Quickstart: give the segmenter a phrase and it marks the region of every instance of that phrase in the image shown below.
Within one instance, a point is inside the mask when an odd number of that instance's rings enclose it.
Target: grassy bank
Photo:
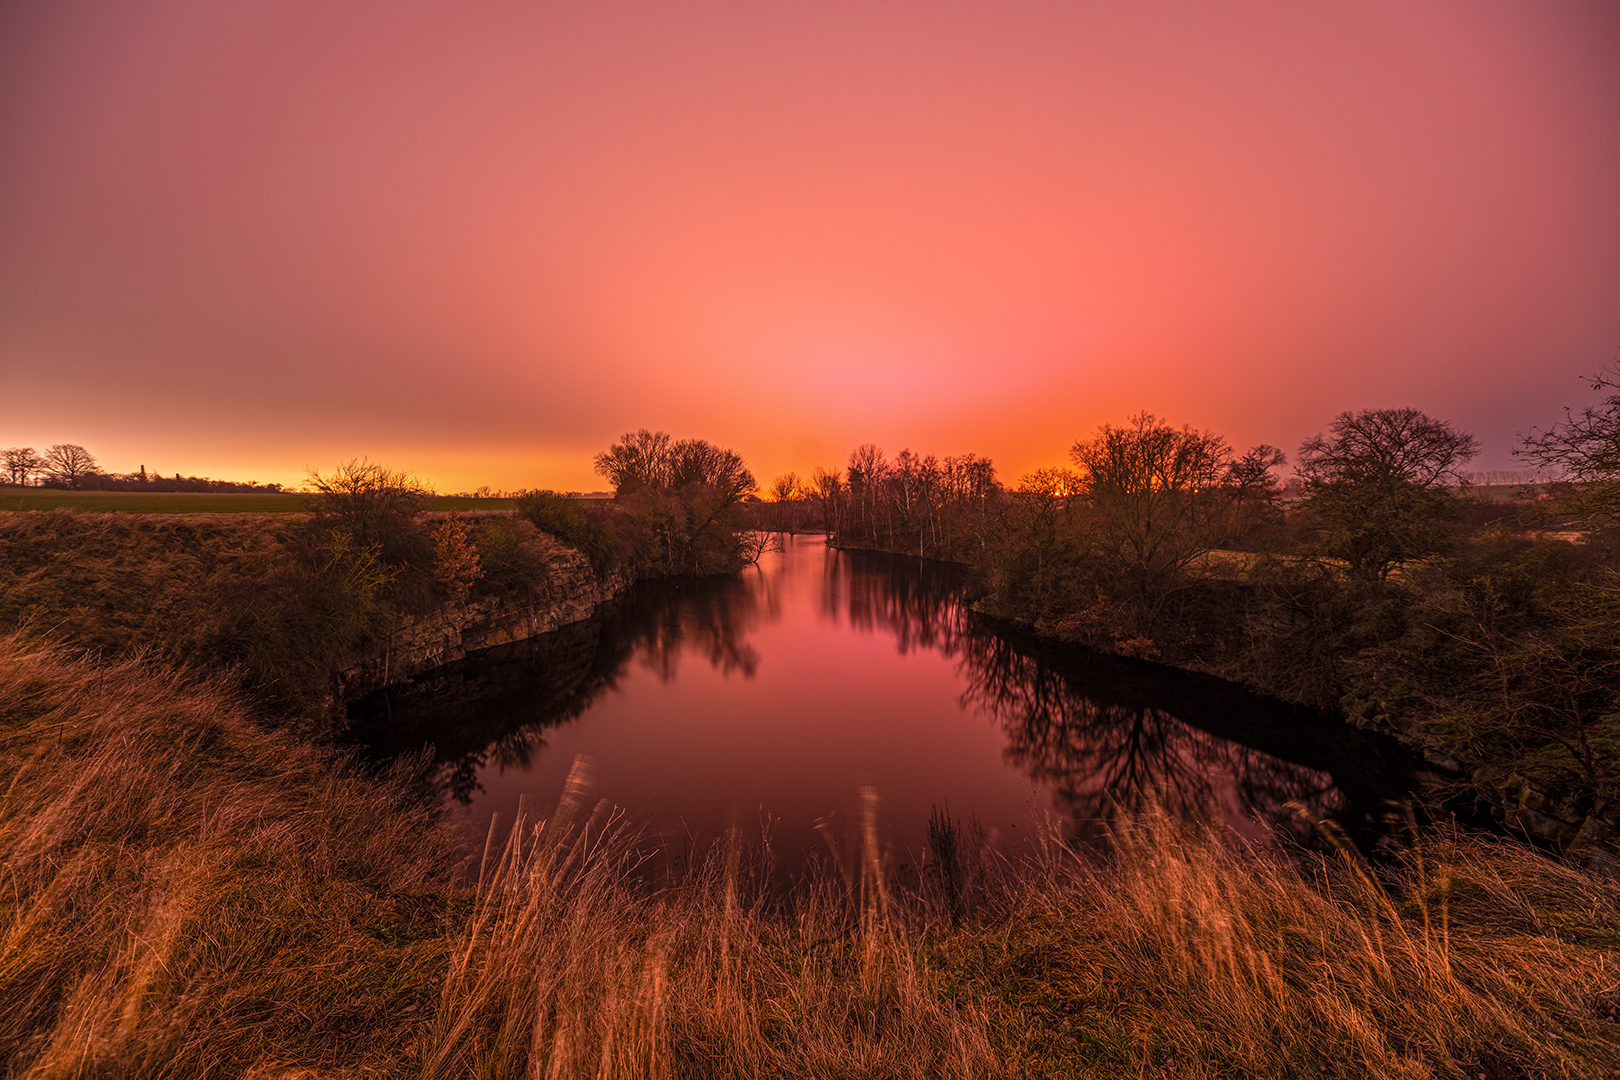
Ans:
[[[558,542],[511,514],[470,515],[465,544],[477,558],[480,575],[470,588],[452,590],[437,579],[433,530],[442,517],[417,514],[381,543],[361,544],[339,523],[304,514],[100,514],[59,510],[41,513],[0,512],[0,627],[26,627],[33,635],[112,656],[150,655],[226,673],[282,718],[323,724],[337,717],[341,704],[333,699],[333,677],[406,622],[462,597],[521,595],[546,588],[553,564],[565,557]]]
[[[0,1050],[7,1075],[186,1076],[1146,1076],[1607,1077],[1620,1055],[1620,886],[1519,847],[1434,833],[1381,877],[1340,856],[1290,863],[1152,818],[1120,825],[1111,859],[1087,861],[1056,845],[1038,865],[1008,866],[948,822],[936,829],[921,893],[898,890],[871,839],[787,903],[763,888],[762,852],[734,838],[676,880],[650,881],[637,870],[633,835],[577,771],[559,807],[462,877],[453,876],[445,835],[399,776],[374,781],[350,774],[330,755],[249,723],[230,693],[133,660],[102,666],[35,647],[14,635],[0,640]]]

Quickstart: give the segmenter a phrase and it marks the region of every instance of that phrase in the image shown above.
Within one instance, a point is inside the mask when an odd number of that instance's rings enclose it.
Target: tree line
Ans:
[[[1106,424],[1070,447],[1070,466],[1037,469],[1010,488],[1001,483],[991,460],[971,453],[942,459],[905,450],[891,460],[873,443],[856,447],[843,471],[818,467],[807,481],[790,472],[774,480],[768,493],[772,504],[756,512],[761,527],[823,527],[841,544],[965,562],[977,562],[1011,535],[1027,539],[1041,562],[1059,548],[1079,544],[1090,561],[1106,566],[1112,579],[1145,596],[1162,591],[1214,550],[1278,545],[1284,489],[1275,471],[1289,462],[1284,451],[1263,443],[1239,455],[1221,436],[1142,413],[1120,425]],[[1404,564],[1442,551],[1468,506],[1460,496],[1472,480],[1461,468],[1479,452],[1474,437],[1412,407],[1342,412],[1325,431],[1305,440],[1296,456],[1293,547],[1340,562],[1354,576],[1380,580]],[[1560,456],[1545,452],[1553,433],[1536,433],[1523,451],[1542,463],[1538,475],[1569,474],[1584,478],[1587,501],[1600,497],[1592,470],[1582,473],[1566,451]]]
[[[215,480],[176,473],[171,477],[147,473],[143,466],[137,473],[104,473],[93,454],[78,444],[55,444],[39,454],[33,447],[11,447],[0,451],[0,481],[15,486],[39,486],[71,490],[175,492],[281,492],[281,484]]]
[[[1296,449],[1289,492],[1277,480],[1289,456],[1267,444],[1239,453],[1223,437],[1143,413],[1074,441],[1064,467],[1044,468],[1004,485],[984,458],[887,457],[875,445],[857,447],[844,470],[778,478],[758,519],[776,525],[796,515],[823,525],[836,543],[954,560],[970,566],[970,600],[979,612],[1027,625],[1042,635],[1126,656],[1160,660],[1226,676],[1288,700],[1344,711],[1356,723],[1394,733],[1448,770],[1448,785],[1546,836],[1570,841],[1607,828],[1620,795],[1620,487],[1620,368],[1592,377],[1602,399],[1524,437],[1517,453],[1537,476],[1565,478],[1516,503],[1470,499],[1465,467],[1480,449],[1472,434],[1412,407],[1346,411]]]

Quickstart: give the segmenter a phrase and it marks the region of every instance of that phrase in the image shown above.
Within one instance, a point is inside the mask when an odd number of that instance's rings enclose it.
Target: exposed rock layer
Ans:
[[[556,544],[549,553],[546,578],[523,593],[453,603],[396,629],[373,655],[337,674],[337,693],[343,701],[353,700],[384,687],[401,684],[465,657],[468,653],[524,640],[591,617],[597,606],[620,593],[627,584],[617,573],[599,579],[583,554]]]

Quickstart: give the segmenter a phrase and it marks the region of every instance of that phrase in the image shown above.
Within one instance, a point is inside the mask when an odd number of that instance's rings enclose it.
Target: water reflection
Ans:
[[[1349,728],[1336,718],[1248,693],[1230,684],[1149,664],[1064,648],[970,616],[959,602],[962,574],[951,566],[854,552],[836,563],[827,576],[822,607],[832,618],[847,612],[852,627],[886,629],[895,636],[898,648],[927,647],[958,659],[963,704],[995,720],[1007,738],[1005,759],[1048,790],[1076,836],[1094,834],[1116,811],[1138,809],[1151,799],[1189,822],[1223,818],[1251,836],[1282,829],[1302,843],[1314,842],[1311,818],[1340,820],[1361,840],[1378,831],[1389,803],[1404,794],[1410,765],[1402,749]],[[1277,755],[1303,751],[1309,765]],[[1365,797],[1355,806],[1345,787]]]
[[[828,552],[820,601],[823,615],[835,622],[845,619],[852,629],[869,633],[881,628],[895,636],[897,650],[903,655],[917,648],[937,650],[955,656],[962,638],[972,633],[965,610],[958,601],[965,574],[953,565],[867,552]]]
[[[1257,697],[1220,680],[1058,646],[973,616],[959,603],[962,575],[953,567],[879,555],[801,546],[740,577],[667,582],[644,588],[586,623],[466,659],[429,681],[374,696],[350,709],[355,736],[377,755],[434,747],[434,780],[459,804],[476,803],[490,778],[533,768],[566,726],[571,747],[588,738],[592,709],[663,711],[616,730],[612,752],[633,755],[637,741],[669,759],[634,763],[663,791],[661,774],[707,772],[716,787],[735,773],[756,774],[768,811],[798,799],[807,822],[836,809],[853,789],[849,762],[821,744],[840,742],[833,732],[803,732],[866,706],[870,714],[846,719],[853,737],[891,743],[871,749],[862,770],[888,773],[890,790],[909,785],[890,805],[897,831],[920,834],[931,800],[959,807],[994,800],[986,791],[1015,774],[1084,839],[1113,811],[1155,797],[1186,819],[1220,818],[1256,836],[1280,827],[1308,839],[1308,825],[1290,807],[1338,820],[1363,843],[1375,836],[1386,801],[1407,790],[1411,762],[1397,746],[1330,717]],[[724,811],[695,805],[706,796],[696,787],[663,806],[687,827]],[[952,714],[975,719],[966,728],[921,699],[943,688]],[[716,709],[750,710],[726,727],[701,721]],[[985,720],[992,723],[1000,748],[981,761]],[[646,690],[637,673],[651,675],[663,692]]]
[[[653,583],[600,610],[594,617],[537,638],[484,650],[414,683],[373,694],[348,706],[352,737],[372,756],[386,758],[432,748],[432,782],[454,801],[468,805],[482,789],[478,775],[487,768],[526,768],[547,746],[546,732],[575,720],[623,681],[632,661],[667,684],[677,681],[683,657],[689,654],[723,673],[752,677],[760,662],[748,632],[762,618],[770,618],[771,604],[743,578],[718,578]]]
[[[710,580],[667,582],[647,587],[619,631],[641,665],[667,683],[676,680],[683,654],[690,652],[724,674],[752,678],[756,672],[761,658],[747,636],[755,623],[772,615],[765,589],[749,586],[758,584],[741,577]]]
[[[1186,820],[1206,820],[1217,815],[1241,826],[1258,816],[1273,828],[1288,827],[1303,840],[1312,830],[1290,807],[1301,805],[1317,818],[1343,816],[1348,803],[1329,772],[1301,765],[1194,727],[1152,702],[1126,696],[1102,697],[1112,687],[1093,681],[1083,692],[1071,680],[993,634],[965,635],[963,669],[971,685],[964,697],[999,722],[1008,739],[1007,758],[1051,789],[1079,833],[1094,831],[1117,808],[1136,809],[1152,799]]]

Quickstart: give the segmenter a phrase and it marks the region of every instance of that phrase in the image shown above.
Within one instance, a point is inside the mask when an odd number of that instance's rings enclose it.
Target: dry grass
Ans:
[[[100,667],[74,662],[9,636],[0,639],[0,1071],[9,1076],[237,1076],[274,1066],[341,1067],[359,1073],[396,1073],[411,1059],[415,1031],[440,984],[448,948],[447,845],[429,813],[400,799],[399,787],[342,775],[327,754],[247,725],[229,696],[131,661]]]
[[[1119,824],[1113,858],[1091,862],[1054,842],[1041,863],[1013,868],[958,832],[954,865],[932,864],[921,894],[896,891],[878,855],[872,814],[858,858],[785,899],[763,887],[760,853],[734,836],[676,881],[649,876],[632,831],[576,772],[556,811],[488,854],[477,884],[448,877],[449,851],[431,815],[400,795],[401,784],[348,777],[325,754],[245,724],[226,695],[133,662],[97,667],[0,637],[0,1058],[6,1075],[65,1076],[832,1077],[1609,1077],[1620,1059],[1620,887],[1517,846],[1434,833],[1382,878],[1339,856],[1291,863],[1152,816]]]
[[[588,812],[584,787],[574,782],[552,819],[518,831],[487,874],[428,1040],[427,1077],[855,1077],[1105,1076],[1606,1077],[1620,1058],[1620,1027],[1612,1020],[1620,983],[1620,889],[1515,846],[1434,836],[1386,883],[1339,856],[1299,866],[1151,816],[1119,825],[1115,858],[1097,865],[1054,843],[1044,864],[1014,870],[978,852],[979,909],[960,922],[950,917],[945,888],[896,898],[869,848],[859,878],[825,880],[785,913],[746,896],[735,840],[690,880],[649,895],[631,873],[633,847],[603,804]]]

